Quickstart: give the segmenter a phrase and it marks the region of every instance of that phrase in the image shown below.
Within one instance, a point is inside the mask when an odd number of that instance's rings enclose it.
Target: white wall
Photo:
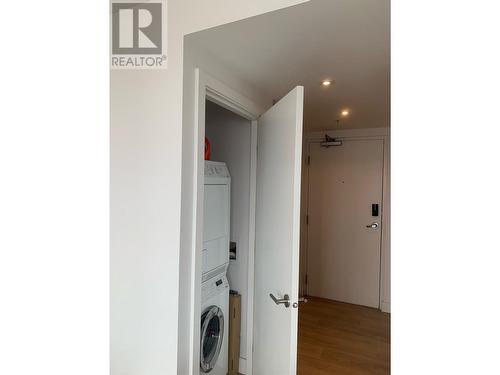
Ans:
[[[210,160],[226,162],[231,174],[231,241],[237,242],[237,260],[231,260],[228,272],[228,277],[231,289],[239,292],[242,297],[240,357],[246,361],[247,345],[248,271],[249,237],[250,191],[251,145],[251,121],[243,118],[211,102],[207,102],[206,113],[206,135],[211,143],[212,156]]]
[[[170,100],[169,108],[175,108],[176,98],[169,98],[162,86],[168,84],[168,75],[157,72],[135,72],[121,71],[111,73],[111,124],[110,259],[111,263],[110,276],[110,315],[111,373],[115,375],[156,374],[174,373],[171,365],[165,358],[175,361],[177,342],[176,326],[171,324],[177,320],[178,261],[179,257],[180,171],[179,165],[180,143],[180,130],[175,125],[175,118],[168,120],[164,112],[164,102]],[[178,139],[177,143],[168,141]]]
[[[326,134],[332,137],[368,137],[373,136],[380,137],[384,137],[384,167],[383,215],[382,219],[383,223],[382,234],[381,259],[380,301],[380,309],[385,312],[390,312],[390,240],[390,135],[390,128],[369,128],[371,129],[335,130],[336,131],[327,130],[320,132],[309,132],[304,135],[303,147],[303,163],[301,205],[301,255],[300,280],[301,294],[304,289],[305,261],[305,251],[307,244],[307,226],[305,221],[305,217],[307,213],[307,197],[308,183],[307,172],[308,170],[307,161],[309,142],[322,137]]]
[[[188,313],[185,306],[179,303],[186,300],[186,285],[179,281],[179,270],[184,271],[189,263],[186,253],[189,243],[183,240],[181,254],[181,186],[189,197],[191,164],[188,157],[182,171],[183,155],[189,155],[189,147],[182,149],[183,140],[189,146],[193,125],[189,109],[193,107],[190,96],[183,108],[183,36],[190,33],[303,2],[303,0],[169,0],[167,29],[168,43],[168,69],[153,71],[112,71],[110,83],[111,138],[110,213],[111,227],[110,232],[111,290],[110,311],[111,373],[115,375],[162,374],[188,374],[182,369],[189,355],[182,340],[187,335],[185,323],[180,317]],[[189,213],[183,215],[183,225],[189,233]],[[189,211],[189,198],[183,197],[183,207]],[[181,170],[186,177],[181,185]]]

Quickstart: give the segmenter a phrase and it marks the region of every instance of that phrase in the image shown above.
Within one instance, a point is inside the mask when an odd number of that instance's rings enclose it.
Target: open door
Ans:
[[[262,115],[258,122],[257,178],[256,203],[255,281],[254,298],[254,338],[253,375],[290,375],[296,373],[297,350],[299,258],[300,202],[302,135],[304,89],[300,86],[294,89],[270,109]]]

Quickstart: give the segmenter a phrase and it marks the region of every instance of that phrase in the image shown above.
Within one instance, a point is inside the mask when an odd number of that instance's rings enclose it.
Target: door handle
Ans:
[[[271,298],[275,303],[275,304],[279,305],[280,304],[284,304],[287,309],[290,305],[290,299],[288,295],[286,293],[283,298],[284,299],[277,299],[271,292],[270,296]]]
[[[371,224],[366,226],[368,228],[377,229],[379,226],[378,222],[375,222]]]

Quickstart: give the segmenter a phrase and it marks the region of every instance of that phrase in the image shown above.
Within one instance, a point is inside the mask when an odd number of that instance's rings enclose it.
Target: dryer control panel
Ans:
[[[204,173],[205,177],[209,177],[224,178],[230,177],[230,175],[227,167],[225,163],[221,162],[207,161],[205,161],[205,169]]]
[[[220,275],[218,276],[206,281],[202,285],[202,298],[203,302],[214,297],[219,294],[225,292],[229,291],[229,284],[226,275]]]

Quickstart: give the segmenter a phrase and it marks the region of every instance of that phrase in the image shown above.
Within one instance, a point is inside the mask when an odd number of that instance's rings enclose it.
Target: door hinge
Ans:
[[[306,215],[306,225],[310,224],[309,223],[309,215]]]
[[[308,276],[306,273],[305,278],[305,284],[309,283],[308,282]]]
[[[310,154],[307,158],[307,164],[310,165]]]

